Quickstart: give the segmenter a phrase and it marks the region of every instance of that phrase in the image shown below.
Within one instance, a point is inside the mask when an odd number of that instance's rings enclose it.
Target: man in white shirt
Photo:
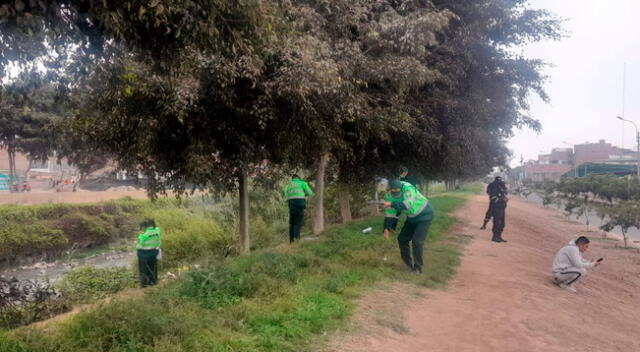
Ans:
[[[589,239],[582,236],[571,242],[558,251],[554,258],[552,270],[554,281],[559,287],[571,292],[577,292],[573,284],[579,279],[586,275],[586,268],[594,267],[601,263],[598,261],[588,261],[582,258],[582,254],[588,250],[589,246]]]

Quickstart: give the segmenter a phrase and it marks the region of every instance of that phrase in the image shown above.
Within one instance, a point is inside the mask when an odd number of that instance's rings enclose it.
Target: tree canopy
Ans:
[[[561,37],[560,21],[549,12],[529,8],[527,0],[404,0],[196,0],[172,1],[12,0],[0,5],[0,69],[37,60],[60,74],[74,104],[74,131],[94,147],[115,158],[121,167],[147,174],[151,193],[172,189],[182,193],[189,186],[223,192],[235,190],[244,176],[281,169],[311,168],[329,154],[341,183],[357,183],[378,176],[393,176],[401,163],[414,174],[433,179],[464,179],[485,175],[492,167],[506,164],[509,154],[504,142],[519,127],[540,128],[539,122],[528,114],[528,97],[535,93],[545,100],[543,62],[523,57],[515,50],[526,43]]]

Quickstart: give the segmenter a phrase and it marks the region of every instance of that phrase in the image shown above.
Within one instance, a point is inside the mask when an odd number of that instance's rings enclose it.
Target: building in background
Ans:
[[[577,176],[582,176],[591,173],[602,173],[596,171],[599,170],[606,173],[606,170],[624,170],[628,169],[630,165],[635,165],[639,157],[638,153],[632,150],[620,148],[612,145],[601,139],[598,143],[586,143],[574,145],[574,148],[554,148],[550,154],[539,154],[537,160],[531,160],[524,163],[523,175],[525,180],[534,181],[552,180],[557,181],[563,174],[572,173]],[[598,168],[592,167],[590,172],[589,165],[602,164],[610,165],[611,167]]]
[[[538,160],[530,160],[524,164],[524,179],[533,181],[554,180],[559,180],[562,175],[572,170],[573,168],[573,160],[574,156],[572,148],[554,148],[550,154],[541,154],[538,156]]]

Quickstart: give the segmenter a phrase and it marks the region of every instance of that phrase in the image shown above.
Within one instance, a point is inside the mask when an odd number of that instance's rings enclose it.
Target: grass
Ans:
[[[479,194],[483,192],[485,186],[482,182],[465,183],[461,185],[460,189],[453,191],[449,191],[447,190],[444,182],[434,182],[430,183],[429,182],[428,191],[429,196],[434,196],[446,194],[465,194],[469,195],[474,194]]]
[[[464,196],[449,194],[431,197],[436,213],[425,248],[425,273],[419,277],[411,273],[400,261],[396,241],[386,241],[382,235],[382,219],[377,217],[329,228],[319,240],[301,242],[292,246],[282,245],[275,248],[255,251],[251,255],[217,260],[200,270],[187,272],[180,279],[146,290],[142,298],[117,299],[64,321],[39,328],[22,328],[0,333],[0,351],[22,352],[31,351],[120,351],[276,351],[280,352],[312,350],[324,341],[324,334],[345,326],[354,306],[354,300],[376,281],[387,279],[401,280],[429,287],[443,287],[454,274],[460,259],[460,249],[466,238],[444,234],[455,220],[449,213],[464,202]],[[393,320],[380,322],[402,330],[402,325]],[[368,235],[360,230],[370,226],[374,229]]]

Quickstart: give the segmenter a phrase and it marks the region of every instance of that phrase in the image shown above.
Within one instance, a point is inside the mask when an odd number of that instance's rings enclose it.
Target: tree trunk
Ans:
[[[314,210],[313,223],[313,233],[317,235],[321,233],[324,229],[324,208],[323,210],[324,183],[326,167],[328,160],[328,154],[324,153],[319,156],[318,167],[316,177],[316,192],[315,198],[316,198]]]
[[[9,163],[9,186],[10,192],[14,192],[15,190],[14,186],[16,181],[15,179],[16,177],[15,153],[15,150],[13,146],[8,146],[7,148]]]
[[[29,179],[29,173],[32,167],[32,164],[33,162],[31,158],[29,158],[29,162],[27,168],[24,172],[24,179],[25,181]]]
[[[248,187],[247,172],[243,169],[241,172],[239,186],[239,213],[240,217],[239,222],[239,226],[240,254],[248,254],[250,251],[249,224],[249,210]]]
[[[371,204],[371,213],[374,215],[378,215],[380,211],[379,210],[379,198],[378,185],[376,181],[375,185],[374,202],[374,204]]]
[[[341,183],[340,185],[339,196],[340,209],[342,221],[343,224],[350,222],[352,220],[352,216],[350,206],[350,198],[349,185]]]

